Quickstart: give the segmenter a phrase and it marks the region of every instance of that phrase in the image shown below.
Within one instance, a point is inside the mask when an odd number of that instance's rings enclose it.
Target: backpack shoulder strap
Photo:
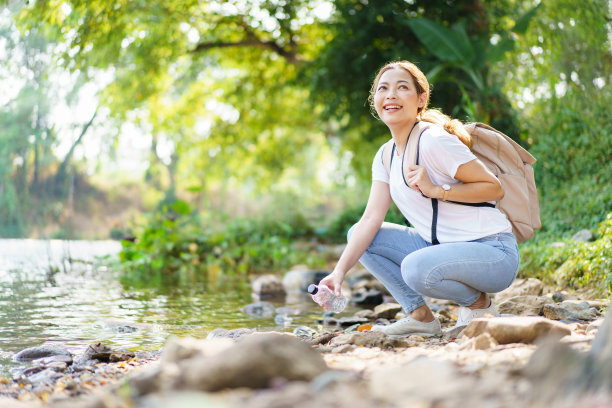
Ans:
[[[393,143],[393,139],[391,139],[383,145],[382,159],[383,163],[384,166],[387,172],[387,174],[390,174],[390,170],[394,155],[396,147],[394,141]]]
[[[422,135],[431,125],[429,122],[419,121],[414,126],[406,143],[405,149],[402,162],[402,169],[404,181],[407,186],[406,178],[406,174],[410,165],[415,165],[419,163],[419,155],[420,139]]]

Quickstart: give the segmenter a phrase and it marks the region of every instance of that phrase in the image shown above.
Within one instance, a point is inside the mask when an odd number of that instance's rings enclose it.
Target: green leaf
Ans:
[[[490,46],[489,51],[487,55],[487,60],[489,64],[495,63],[504,59],[506,53],[512,51],[515,45],[515,41],[509,37],[505,36],[496,44]]]
[[[511,31],[517,34],[524,35],[529,25],[531,20],[541,5],[543,3],[540,3],[522,15],[516,22],[514,26]]]
[[[469,63],[474,55],[474,51],[462,26],[458,25],[453,29],[443,26],[425,18],[415,18],[407,21],[407,23],[419,39],[427,48],[431,52],[443,61]]]
[[[190,213],[190,209],[189,204],[184,201],[180,200],[178,200],[169,206],[171,209],[178,214],[183,215],[187,215]]]

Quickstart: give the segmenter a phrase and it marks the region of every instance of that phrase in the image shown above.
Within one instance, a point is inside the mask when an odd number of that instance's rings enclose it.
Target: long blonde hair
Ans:
[[[409,73],[412,78],[419,96],[425,93],[426,97],[425,103],[423,107],[419,107],[417,111],[417,119],[435,124],[443,128],[448,132],[457,136],[460,141],[471,149],[472,141],[470,134],[464,128],[461,122],[448,116],[437,109],[427,109],[430,96],[430,86],[424,73],[415,65],[408,61],[395,61],[386,64],[378,72],[372,84],[368,100],[369,100],[371,110],[376,117],[374,105],[374,96],[380,79],[383,73],[392,69],[402,69]]]

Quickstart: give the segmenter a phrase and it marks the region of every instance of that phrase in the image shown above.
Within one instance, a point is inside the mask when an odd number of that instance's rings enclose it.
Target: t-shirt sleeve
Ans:
[[[372,167],[372,181],[380,181],[384,182],[388,184],[389,182],[389,175],[384,165],[383,160],[383,152],[385,144],[383,144],[374,157]]]
[[[477,158],[467,146],[462,143],[457,137],[442,130],[432,130],[430,136],[421,139],[420,153],[422,157],[423,162],[434,168],[439,172],[446,175],[451,178],[455,178],[458,167]]]

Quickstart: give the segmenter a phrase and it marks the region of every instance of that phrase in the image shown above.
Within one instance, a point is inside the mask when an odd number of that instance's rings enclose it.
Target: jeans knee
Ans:
[[[423,283],[421,277],[419,273],[419,268],[415,266],[413,262],[405,258],[402,262],[401,267],[401,271],[402,277],[404,281],[408,286],[414,290],[419,291],[423,288]]]
[[[421,258],[417,256],[409,256],[404,259],[401,265],[401,269],[402,277],[406,284],[414,290],[420,293],[424,293],[436,286],[440,282],[439,275],[435,267],[434,268],[427,262],[421,262]]]

